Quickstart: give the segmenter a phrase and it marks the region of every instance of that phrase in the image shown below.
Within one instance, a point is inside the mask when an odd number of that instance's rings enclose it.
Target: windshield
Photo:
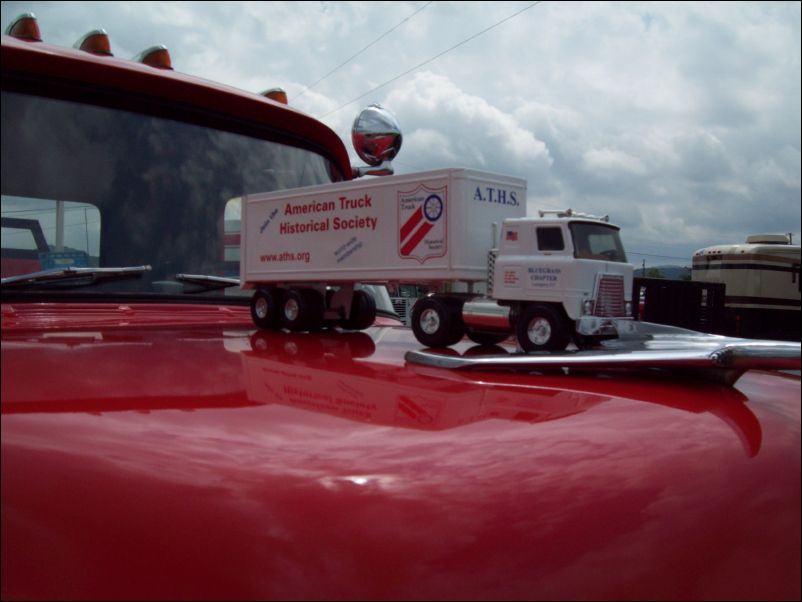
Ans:
[[[571,222],[570,227],[574,245],[574,254],[577,259],[591,259],[627,263],[627,258],[616,227],[601,224],[582,222]]]
[[[49,269],[140,266],[152,266],[138,278],[98,279],[92,293],[182,294],[187,286],[174,278],[178,273],[238,278],[240,198],[247,194],[332,182],[330,161],[311,151],[271,141],[151,115],[56,99],[4,91],[2,95],[2,278]],[[236,288],[212,287],[200,293],[193,287],[193,298],[243,294]],[[42,285],[41,290],[63,291],[65,287]]]

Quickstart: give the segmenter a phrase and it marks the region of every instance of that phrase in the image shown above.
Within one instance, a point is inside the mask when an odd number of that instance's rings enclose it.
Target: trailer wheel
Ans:
[[[281,303],[281,321],[283,326],[292,332],[317,330],[321,328],[323,323],[324,303],[321,294],[312,289],[293,289],[285,291]]]
[[[349,317],[341,322],[344,328],[350,330],[363,330],[373,325],[376,317],[376,304],[374,299],[371,294],[363,290],[356,290],[353,294]]]
[[[427,297],[416,302],[413,308],[411,324],[414,335],[420,343],[429,347],[447,347],[456,343],[462,339],[465,331],[460,312],[462,304],[450,303],[446,300],[436,297]]]
[[[269,330],[273,330],[279,327],[280,323],[279,307],[281,298],[281,292],[277,289],[271,288],[269,289],[258,289],[251,298],[250,306],[251,316],[255,325],[260,329]]]
[[[515,325],[516,334],[519,344],[524,351],[555,351],[564,350],[570,341],[571,335],[560,313],[550,306],[541,304],[530,304],[524,308]]]

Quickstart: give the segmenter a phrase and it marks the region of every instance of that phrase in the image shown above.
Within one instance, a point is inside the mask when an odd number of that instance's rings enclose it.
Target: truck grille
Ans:
[[[593,315],[601,317],[625,317],[624,276],[612,275],[604,275],[599,280]]]

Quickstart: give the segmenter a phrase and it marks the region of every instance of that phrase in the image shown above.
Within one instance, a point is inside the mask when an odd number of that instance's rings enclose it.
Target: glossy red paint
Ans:
[[[168,325],[184,309],[131,306],[132,312],[150,316],[136,328],[104,318],[77,320],[68,306],[47,308],[61,325],[55,332],[20,309],[11,325],[4,306],[2,342],[2,598],[80,599],[268,599],[798,599],[800,595],[800,378],[786,374],[750,371],[731,388],[664,375],[463,374],[405,364],[403,354],[417,345],[408,329],[376,326],[365,333],[288,334],[255,332],[246,324]]]

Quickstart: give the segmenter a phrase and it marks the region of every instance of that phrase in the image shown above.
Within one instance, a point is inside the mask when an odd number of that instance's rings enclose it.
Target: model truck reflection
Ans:
[[[758,420],[745,404],[745,397],[735,389],[706,383],[678,384],[674,395],[656,395],[656,390],[665,391],[666,380],[613,379],[598,374],[588,375],[582,387],[575,390],[565,386],[565,377],[560,371],[538,375],[484,372],[480,375],[407,364],[405,371],[374,357],[373,339],[365,333],[335,333],[312,336],[290,333],[257,331],[250,337],[251,349],[241,352],[248,399],[254,403],[274,403],[361,422],[420,430],[440,431],[491,419],[499,419],[537,423],[569,417],[586,411],[615,397],[622,397],[659,404],[694,413],[711,413],[726,423],[737,434],[747,456],[755,456],[760,449],[762,434]],[[501,351],[481,346],[466,349],[467,354]]]
[[[762,427],[736,388],[667,377],[650,377],[651,371],[610,376],[601,374],[567,376],[561,373],[521,374],[505,372],[473,374],[399,363],[399,358],[412,342],[409,330],[377,327],[365,333],[334,333],[234,332],[192,336],[194,356],[184,356],[182,341],[171,336],[152,338],[129,331],[118,336],[88,332],[55,338],[44,336],[39,342],[26,333],[4,338],[4,368],[21,373],[33,369],[26,355],[38,352],[37,373],[51,375],[19,390],[4,381],[2,415],[81,413],[101,415],[123,412],[150,413],[160,411],[224,411],[278,405],[368,424],[438,432],[496,418],[533,424],[567,418],[622,399],[657,404],[695,414],[712,414],[727,424],[739,438],[748,457],[756,455],[761,447]],[[125,374],[133,350],[188,376],[179,382],[160,371],[137,383],[136,395],[119,388],[119,374]],[[106,368],[85,379],[86,364],[101,354]],[[463,353],[472,354],[487,349],[473,346]],[[70,387],[54,390],[57,382],[70,382]],[[63,348],[80,351],[64,355]],[[197,363],[207,368],[198,372]],[[379,348],[373,341],[383,339]]]
[[[585,411],[603,401],[606,397],[531,385],[517,389],[500,385],[481,386],[469,381],[457,381],[420,374],[417,369],[399,371],[398,367],[354,359],[368,356],[373,339],[363,333],[342,333],[315,337],[259,331],[252,336],[253,351],[242,353],[249,400],[267,403],[277,403],[365,422],[427,430],[443,430],[492,418],[539,422],[556,419]]]

